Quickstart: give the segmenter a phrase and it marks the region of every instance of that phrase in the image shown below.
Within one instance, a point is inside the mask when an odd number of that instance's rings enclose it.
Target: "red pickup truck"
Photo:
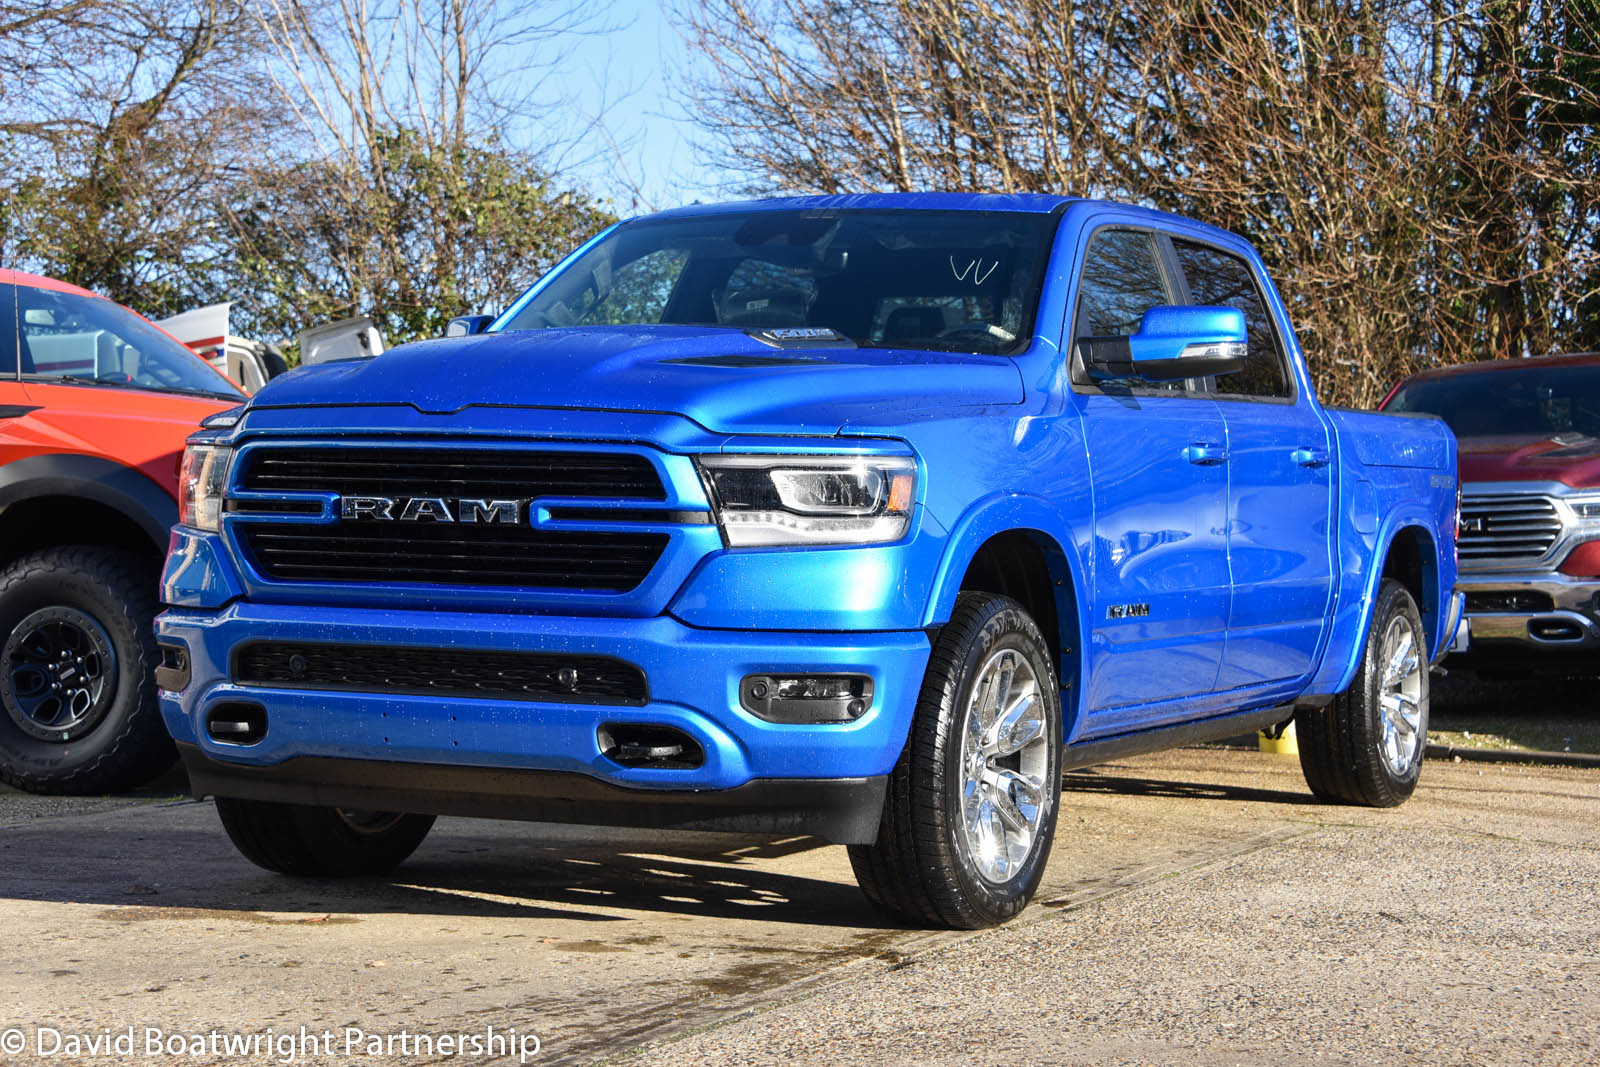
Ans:
[[[1383,403],[1386,411],[1441,415],[1458,437],[1462,497],[1458,588],[1466,593],[1468,648],[1458,661],[1487,675],[1513,676],[1534,672],[1600,674],[1600,353],[1477,363],[1424,372],[1402,382]]]
[[[151,634],[160,564],[178,513],[176,494],[183,442],[205,417],[244,400],[238,387],[164,332],[121,305],[60,281],[0,269],[0,706],[0,781],[36,792],[89,793],[119,789],[153,777],[171,765],[176,753],[159,717],[153,676],[158,654]]]

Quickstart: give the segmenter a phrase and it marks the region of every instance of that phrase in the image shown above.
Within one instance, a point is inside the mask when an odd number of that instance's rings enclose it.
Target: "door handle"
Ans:
[[[1203,466],[1217,465],[1226,462],[1229,457],[1226,447],[1214,443],[1196,442],[1183,449],[1182,455],[1190,463]]]
[[[1291,456],[1296,464],[1307,467],[1316,467],[1328,464],[1331,455],[1326,449],[1313,447],[1301,447],[1292,451]]]

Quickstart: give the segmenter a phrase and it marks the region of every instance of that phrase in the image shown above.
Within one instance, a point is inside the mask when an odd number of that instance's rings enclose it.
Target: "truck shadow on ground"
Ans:
[[[1209,783],[1162,780],[1119,775],[1115,769],[1086,768],[1067,772],[1063,777],[1064,794],[1076,793],[1240,802],[1299,805],[1322,807],[1326,804],[1310,793]]]
[[[891,925],[865,901],[853,883],[843,854],[817,838],[756,839],[738,836],[442,820],[415,855],[388,877],[333,880],[294,878],[263,872],[239,856],[225,836],[209,803],[184,801],[120,809],[68,820],[47,819],[0,828],[0,902],[9,899],[101,905],[107,921],[220,918],[278,924],[359,921],[359,916],[386,913],[492,918],[555,919],[606,924],[628,920],[627,911],[880,931]],[[1307,793],[1137,777],[1109,764],[1064,774],[1065,795],[1115,795],[1300,805],[1320,803]]]
[[[324,880],[284,877],[257,869],[235,853],[220,828],[160,826],[161,815],[201,805],[174,805],[142,812],[141,826],[14,826],[0,830],[0,899],[98,904],[136,919],[225,917],[283,923],[353,921],[342,916],[388,912],[487,918],[554,918],[605,923],[627,920],[618,910],[852,928],[882,929],[884,922],[851,883],[771,868],[761,863],[829,847],[814,837],[768,841],[705,835],[635,837],[598,845],[570,841],[570,830],[529,824],[495,834],[462,833],[463,823],[442,824],[416,854],[387,878]]]

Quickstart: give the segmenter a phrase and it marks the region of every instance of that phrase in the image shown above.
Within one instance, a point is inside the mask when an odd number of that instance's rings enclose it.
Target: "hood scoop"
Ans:
[[[661,360],[663,364],[692,366],[752,369],[795,366],[839,365],[823,359],[798,356],[730,355],[703,356]]]
[[[1543,457],[1556,458],[1576,458],[1600,455],[1600,439],[1581,433],[1561,433],[1550,438],[1551,442],[1559,447],[1543,453]]]

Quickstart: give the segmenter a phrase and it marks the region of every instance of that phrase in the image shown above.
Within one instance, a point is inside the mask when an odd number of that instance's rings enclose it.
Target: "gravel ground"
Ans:
[[[1036,903],[1011,927],[969,935],[886,927],[855,890],[844,851],[807,838],[774,841],[446,819],[394,878],[331,883],[273,877],[237,857],[208,803],[171,802],[165,785],[129,798],[40,799],[0,790],[0,1037],[47,1027],[84,1035],[133,1027],[243,1035],[357,1027],[368,1033],[537,1033],[547,1064],[1115,1064],[1594,1064],[1600,1061],[1600,920],[1596,913],[1600,770],[1429,761],[1419,793],[1400,809],[1381,811],[1322,804],[1307,793],[1295,758],[1208,747],[1140,757],[1069,774],[1057,844]],[[33,1050],[0,1057],[0,1067],[133,1062],[172,1067],[286,1063],[277,1055],[84,1057]],[[462,1054],[299,1055],[296,1067],[454,1067],[506,1061]]]
[[[709,1032],[649,1050],[638,1062],[651,1065],[829,1063],[1111,1065],[1442,1064],[1592,1064],[1600,1060],[1600,916],[1595,911],[1600,852],[1591,836],[1555,826],[1556,840],[1535,841],[1461,829],[1360,826],[1324,827],[1225,862],[1061,912],[1026,926],[984,934],[894,970],[863,976]]]

